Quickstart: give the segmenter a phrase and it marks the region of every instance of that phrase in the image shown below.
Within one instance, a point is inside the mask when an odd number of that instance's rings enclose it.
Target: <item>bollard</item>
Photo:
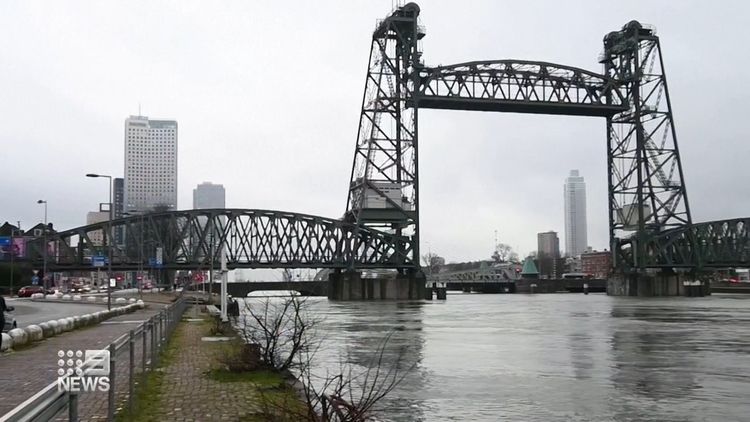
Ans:
[[[130,330],[129,335],[129,399],[128,397],[129,410],[131,414],[133,413],[134,393],[134,383],[135,349],[135,335],[133,330]]]
[[[68,413],[70,422],[79,422],[78,411],[78,393],[74,391],[70,391],[68,398],[69,402],[68,403]]]
[[[445,287],[438,287],[436,290],[436,295],[438,300],[446,300],[447,298],[447,288]]]
[[[116,357],[116,351],[115,344],[112,342],[109,346],[109,352],[110,354],[109,359],[110,363],[109,374],[110,387],[108,391],[108,421],[114,421],[115,413],[115,391]]]

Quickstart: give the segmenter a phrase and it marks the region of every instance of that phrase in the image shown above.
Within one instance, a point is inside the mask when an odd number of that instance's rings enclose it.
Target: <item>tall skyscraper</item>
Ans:
[[[222,184],[214,184],[210,182],[203,182],[196,187],[193,191],[193,209],[225,208],[225,190]]]
[[[538,257],[559,258],[560,256],[559,239],[556,231],[550,231],[548,232],[538,233]]]
[[[587,228],[586,205],[586,186],[583,177],[579,175],[579,170],[571,170],[570,175],[566,178],[564,186],[565,242],[565,252],[567,256],[575,257],[579,255],[587,249]]]
[[[177,209],[177,190],[178,176],[177,172],[178,152],[178,130],[176,121],[168,120],[150,120],[144,116],[130,116],[125,122],[124,211],[130,211],[173,210]]]

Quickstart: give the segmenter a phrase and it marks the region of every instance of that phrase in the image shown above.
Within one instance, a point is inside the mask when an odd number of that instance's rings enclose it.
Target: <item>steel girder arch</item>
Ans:
[[[616,80],[600,74],[569,66],[544,62],[516,60],[495,60],[491,61],[478,61],[421,69],[419,75],[419,94],[416,99],[420,108],[510,112],[590,116],[610,116],[629,109],[622,94],[618,89],[619,84]]]
[[[733,219],[696,223],[660,233],[649,238],[644,246],[645,251],[646,267],[678,268],[697,268],[750,267],[750,218],[739,218]]]
[[[696,242],[696,248],[702,267],[750,267],[750,218],[737,218],[739,219],[722,220],[698,223],[693,223],[691,231]]]
[[[112,228],[123,228],[126,242],[113,248],[112,268],[116,270],[134,270],[141,266],[148,266],[149,260],[155,257],[158,247],[162,250],[163,269],[206,269],[212,264],[218,269],[222,254],[227,255],[227,268],[349,268],[353,263],[359,268],[403,268],[408,261],[404,255],[409,239],[334,219],[290,212],[240,209],[205,209],[153,213],[113,220]],[[107,242],[108,222],[103,222],[47,235],[51,244],[61,245],[49,259],[48,266],[56,271],[92,268],[91,257],[99,249],[98,245]],[[34,248],[33,261],[41,262],[40,248]]]

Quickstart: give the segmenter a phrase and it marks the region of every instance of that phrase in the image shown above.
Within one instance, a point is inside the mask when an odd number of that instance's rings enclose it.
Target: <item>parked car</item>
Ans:
[[[10,314],[6,312],[5,315],[5,324],[2,328],[2,332],[6,332],[11,330],[12,329],[17,328],[17,323],[14,317]],[[8,311],[13,311],[14,309],[12,306],[8,306]]]
[[[18,290],[18,297],[30,297],[36,293],[43,293],[44,291],[43,286],[33,285],[31,286],[24,286]],[[47,294],[51,294],[55,292],[48,289]]]

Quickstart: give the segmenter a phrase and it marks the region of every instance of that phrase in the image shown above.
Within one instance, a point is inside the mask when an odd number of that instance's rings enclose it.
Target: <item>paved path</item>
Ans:
[[[19,351],[0,354],[0,415],[4,414],[37,392],[57,379],[58,361],[57,352],[61,350],[80,350],[105,348],[118,337],[137,327],[138,325],[163,309],[163,305],[152,304],[145,309],[115,317],[97,325],[65,333],[39,342]],[[81,420],[93,420],[106,419],[106,393],[81,395]],[[116,383],[120,392],[127,392],[127,355],[118,358]],[[136,362],[140,360],[140,340],[136,348],[137,353]]]
[[[8,306],[12,306],[16,309],[9,314],[15,318],[19,328],[25,327],[31,324],[38,324],[46,321],[101,311],[107,308],[102,304],[91,304],[83,302],[69,302],[65,303],[33,301],[26,299],[19,299],[7,300]]]
[[[206,372],[216,365],[216,357],[221,348],[221,344],[201,341],[201,337],[209,335],[210,324],[191,322],[183,322],[178,327],[174,337],[178,352],[164,371],[169,382],[165,384],[160,397],[160,412],[152,417],[154,421],[237,421],[246,420],[250,415],[257,414],[260,410],[257,405],[258,397],[257,389],[245,382],[218,382],[207,377]],[[184,318],[201,318],[197,311],[198,306],[193,306],[185,312]]]

